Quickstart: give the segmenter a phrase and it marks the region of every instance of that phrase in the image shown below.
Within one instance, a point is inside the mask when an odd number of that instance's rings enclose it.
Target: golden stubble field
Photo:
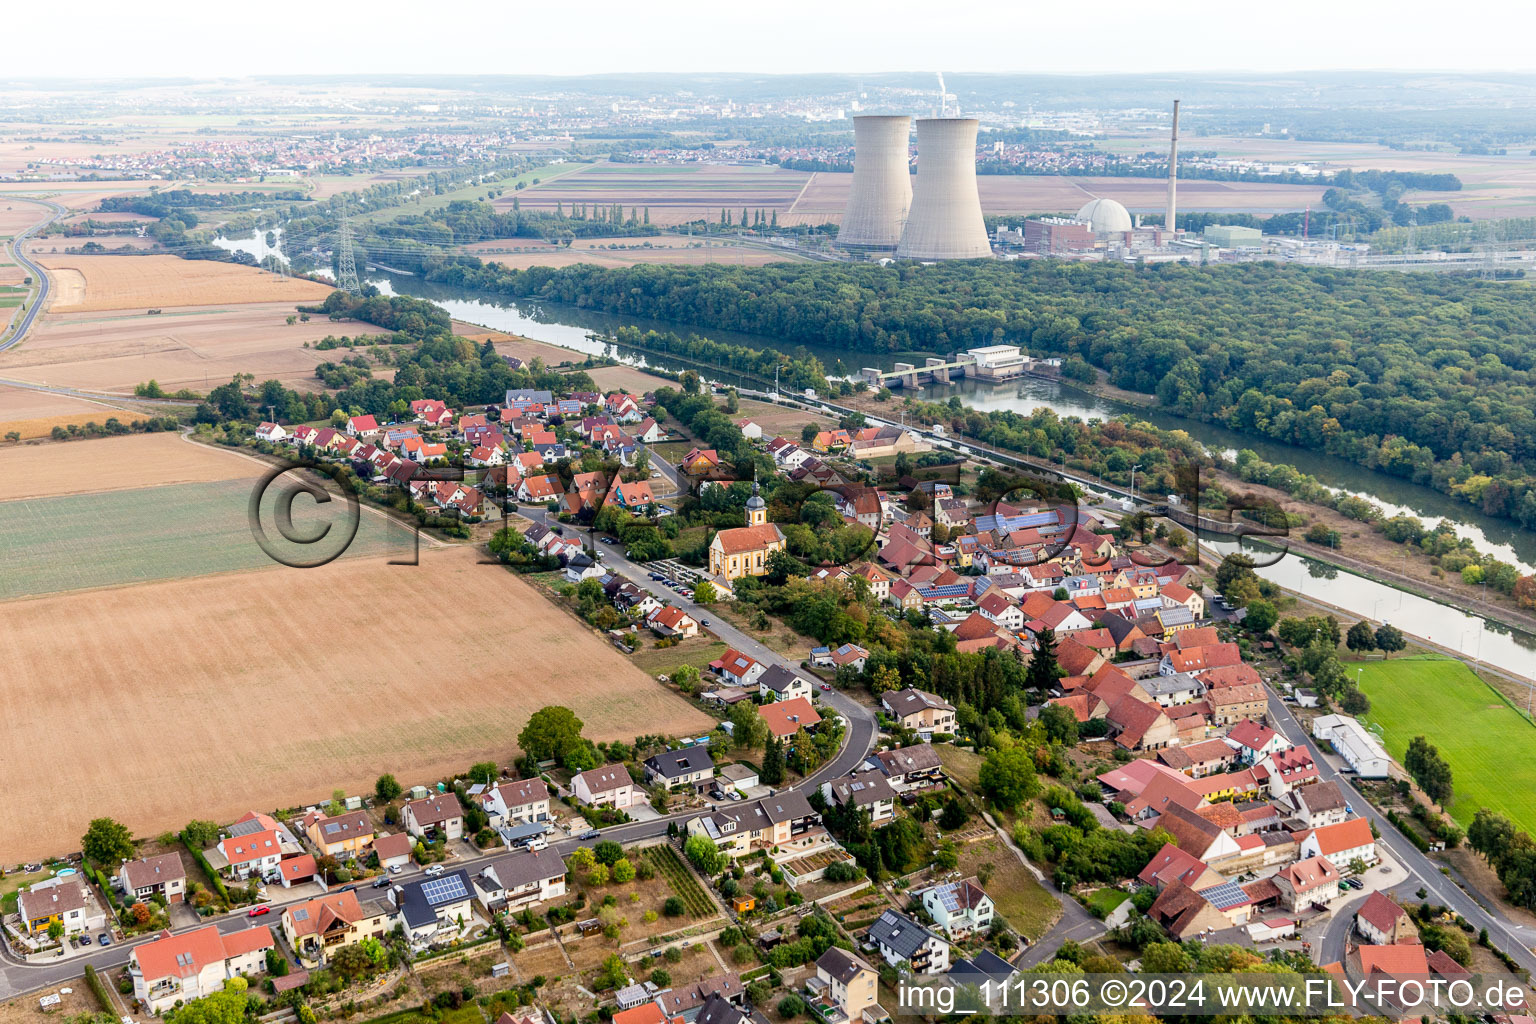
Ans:
[[[325,797],[335,788],[366,793],[379,773],[394,772],[406,785],[430,782],[481,759],[506,762],[515,755],[516,736],[534,710],[555,703],[575,709],[592,740],[629,739],[640,733],[690,734],[709,728],[713,721],[630,665],[619,652],[501,567],[476,564],[482,555],[469,547],[423,549],[419,567],[389,566],[380,558],[345,559],[315,570],[274,569],[9,602],[1,606],[0,747],[37,768],[0,792],[0,820],[26,825],[7,830],[7,854],[22,859],[75,849],[90,818],[110,814],[142,836],[181,826],[192,817],[228,821],[249,809],[285,806]]]
[[[0,435],[12,432],[20,433],[22,440],[47,436],[54,426],[83,425],[93,421],[103,425],[108,418],[116,417],[126,423],[136,419],[145,419],[149,414],[117,408],[110,404],[0,384]],[[4,490],[4,483],[0,481],[0,490]]]
[[[324,284],[282,276],[250,267],[213,261],[187,260],[167,255],[122,257],[118,256],[41,255],[38,261],[52,273],[57,290],[50,304],[51,313],[131,309],[137,307],[178,307],[230,303],[271,302],[320,302],[332,289]]]
[[[131,435],[56,443],[0,446],[0,501],[63,495],[91,493],[174,484],[249,478],[259,475],[263,467],[254,460],[236,457],[232,453],[185,440],[177,432]]]
[[[261,380],[278,379],[295,388],[319,387],[312,374],[318,362],[345,354],[303,348],[330,334],[353,335],[375,329],[357,322],[336,324],[321,316],[289,326],[285,319],[296,311],[294,302],[245,302],[219,306],[167,308],[159,315],[148,315],[145,307],[77,313],[51,313],[40,318],[26,343],[0,354],[0,376],[96,391],[130,393],[135,384],[154,379],[169,392],[185,387],[201,392],[208,386],[228,382],[234,373],[249,372]]]

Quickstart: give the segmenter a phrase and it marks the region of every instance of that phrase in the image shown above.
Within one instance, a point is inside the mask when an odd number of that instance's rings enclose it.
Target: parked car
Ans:
[[[821,691],[830,691],[832,688],[830,684],[825,682],[820,683]]]
[[[258,917],[271,913],[271,906],[263,904],[252,908],[248,913],[248,917]]]
[[[600,838],[600,831],[595,829],[591,829],[581,834],[578,838],[581,840],[590,840]]]
[[[426,868],[425,875],[429,876],[436,876],[442,874],[445,869],[443,865],[439,864],[434,864]]]
[[[710,620],[706,619],[701,619],[701,626],[708,628],[711,624]]]
[[[403,869],[403,865],[393,865],[388,870],[390,874],[399,874]]]
[[[98,942],[100,946],[108,946],[112,944],[112,940],[109,934],[103,933],[98,938]]]
[[[372,883],[371,888],[378,889],[388,887],[391,883],[387,876],[381,876]]]

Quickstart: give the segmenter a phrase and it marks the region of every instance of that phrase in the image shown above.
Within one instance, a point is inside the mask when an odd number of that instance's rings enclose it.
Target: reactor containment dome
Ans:
[[[839,229],[838,244],[848,248],[894,250],[900,241],[912,202],[912,189],[909,156],[910,115],[863,115],[854,117],[855,155],[851,194]]]
[[[993,255],[982,214],[975,173],[978,120],[967,118],[921,118],[917,120],[918,171],[911,208],[896,252],[899,257],[923,260],[982,258]]]
[[[1133,227],[1132,219],[1123,205],[1112,199],[1099,198],[1090,201],[1081,208],[1076,215],[1076,220],[1088,223],[1095,234],[1108,234],[1132,231]]]

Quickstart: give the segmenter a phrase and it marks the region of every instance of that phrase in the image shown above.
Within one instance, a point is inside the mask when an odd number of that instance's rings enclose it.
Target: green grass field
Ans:
[[[114,492],[0,502],[0,601],[87,588],[174,579],[277,565],[255,542],[246,513],[255,483],[254,479],[171,485]],[[347,549],[348,556],[409,549],[409,533],[362,509],[356,538]],[[265,493],[263,520],[268,534],[295,560],[329,549],[324,542],[311,547],[285,545],[272,515],[277,488]],[[293,503],[294,534],[311,535],[326,521],[310,498],[300,494]],[[339,524],[329,536],[341,537]]]
[[[1451,764],[1456,795],[1450,809],[1456,820],[1465,826],[1484,805],[1506,815],[1526,830],[1536,830],[1536,728],[1460,661],[1427,655],[1361,663],[1361,688],[1373,704],[1367,719],[1381,726],[1386,747],[1399,762],[1411,739],[1424,734]]]

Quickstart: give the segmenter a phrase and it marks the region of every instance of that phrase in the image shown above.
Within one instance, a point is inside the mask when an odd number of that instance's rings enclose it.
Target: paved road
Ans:
[[[1492,941],[1526,969],[1536,972],[1536,957],[1519,934],[1519,928],[1481,903],[1440,872],[1441,865],[1421,852],[1335,770],[1287,706],[1272,693],[1269,699],[1270,722],[1294,744],[1305,746],[1313,755],[1322,778],[1336,780],[1353,810],[1371,821],[1380,836],[1378,840],[1410,874],[1409,880],[1398,887],[1397,892],[1413,893],[1420,885],[1429,892],[1431,900],[1451,908],[1462,915],[1476,929],[1487,928]],[[1340,942],[1344,933],[1333,937],[1334,926],[1329,926],[1330,941]]]
[[[12,197],[14,201],[29,202],[46,207],[50,212],[46,218],[13,237],[11,248],[16,260],[38,283],[38,291],[23,315],[10,339],[0,344],[1,352],[19,343],[30,329],[35,318],[45,305],[52,284],[47,275],[24,251],[24,242],[37,232],[49,226],[60,216],[68,212],[65,207],[47,200]]]
[[[103,971],[125,965],[130,949],[156,937],[152,935],[51,963],[24,965],[11,960],[7,953],[0,952],[0,998],[64,984],[79,977],[88,962]],[[849,773],[871,751],[878,728],[873,711],[839,692],[820,692],[821,699],[840,713],[848,723],[844,747],[835,758],[795,788],[808,793],[826,781]],[[567,838],[549,845],[564,858],[579,846],[590,846],[603,839],[612,839],[626,844],[665,836],[672,821],[680,823],[699,812],[690,811],[653,820],[603,828],[599,839]],[[661,599],[683,603],[696,618],[709,616],[708,609],[693,605],[649,577],[647,568],[628,559],[619,548],[600,544],[603,563]],[[792,669],[796,665],[729,624],[714,619],[709,629],[725,642],[767,665],[779,664]],[[256,923],[274,923],[281,908],[309,897],[274,900],[272,913],[252,921],[242,912],[211,920],[224,932],[236,931]],[[525,510],[522,514],[538,522],[549,524],[546,511]],[[397,882],[422,877],[419,871],[393,876]],[[473,859],[452,862],[449,868],[472,865]],[[357,888],[361,897],[370,893],[365,884]]]

